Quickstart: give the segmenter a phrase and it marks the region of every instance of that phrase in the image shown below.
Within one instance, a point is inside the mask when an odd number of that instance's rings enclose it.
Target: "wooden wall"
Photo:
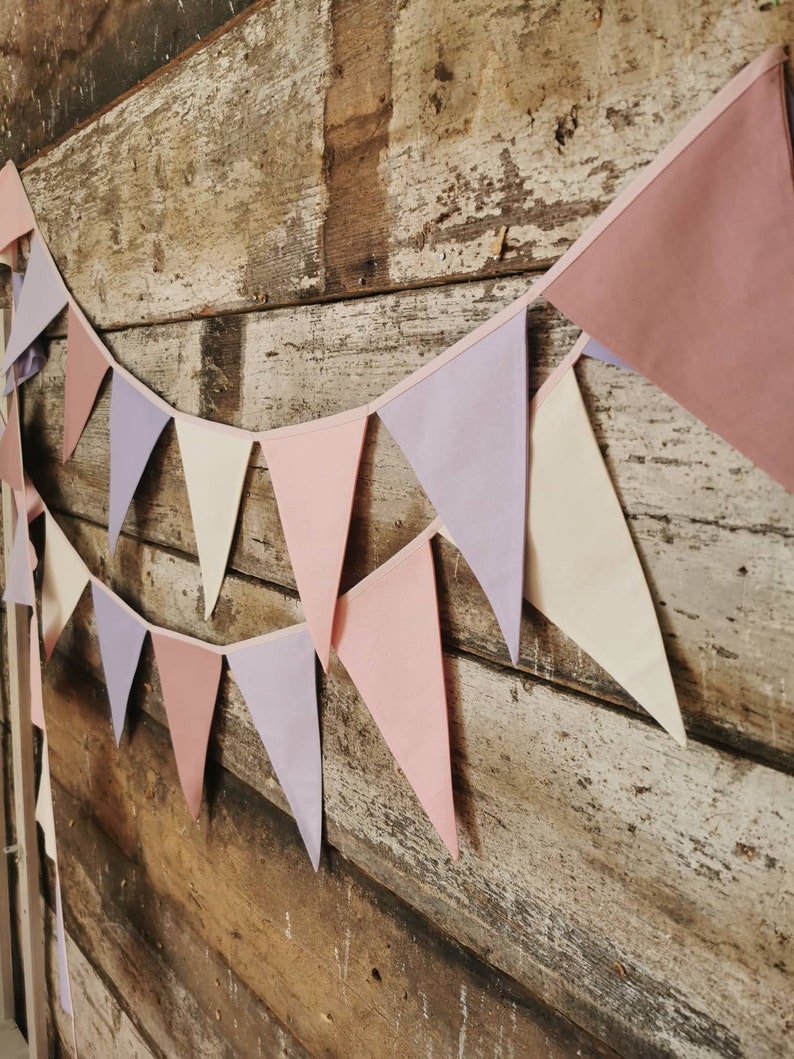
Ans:
[[[785,1056],[794,1052],[792,886],[794,787],[792,497],[648,382],[600,363],[583,363],[577,373],[655,597],[691,744],[680,751],[595,664],[527,606],[519,669],[512,669],[492,615],[465,562],[446,541],[436,542],[462,858],[450,862],[338,663],[321,687],[328,853],[315,876],[236,688],[223,678],[200,822],[192,824],[180,791],[151,653],[145,654],[131,711],[131,739],[115,751],[91,611],[85,599],[44,677],[81,1057],[352,1057]],[[740,0],[656,3],[646,0],[271,0],[255,4],[223,31],[28,164],[22,176],[64,278],[119,360],[180,409],[252,429],[295,422],[363,403],[451,344],[524,290],[721,85],[772,42],[794,42],[793,8]],[[267,471],[258,453],[252,460],[229,573],[212,622],[203,623],[195,546],[175,438],[168,429],[133,505],[115,560],[107,553],[107,386],[72,461],[59,464],[65,348],[57,326],[47,370],[27,387],[26,427],[34,479],[87,564],[151,620],[223,643],[286,625],[301,614]],[[1,117],[19,155],[63,131],[57,120],[37,125],[24,101],[35,71],[36,107],[92,83],[106,28],[123,5],[72,2],[95,26],[55,68],[30,57],[66,47],[60,4],[47,0],[54,28],[15,27],[21,43]],[[397,448],[375,422],[368,435],[344,579],[349,586],[426,525],[432,511]],[[563,318],[541,306],[529,312],[533,386],[564,356],[576,334]],[[135,2],[124,15],[151,34],[170,32],[177,4]],[[113,61],[137,79],[135,50],[119,48]],[[223,5],[192,2],[192,17],[216,18]],[[500,227],[509,226],[502,255],[491,250]],[[69,1036],[56,1011],[63,1052]]]

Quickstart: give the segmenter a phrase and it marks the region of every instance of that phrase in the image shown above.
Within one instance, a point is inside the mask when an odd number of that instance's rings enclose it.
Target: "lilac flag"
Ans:
[[[23,353],[17,362],[17,385],[21,385],[40,371],[47,361],[47,355],[41,342],[37,338]],[[12,287],[14,306],[18,305],[22,289],[24,278],[22,274],[13,271],[12,276]],[[14,386],[13,374],[9,374],[3,392],[3,396],[9,396]]]
[[[30,551],[29,533],[27,520],[23,511],[22,517],[18,517],[14,540],[8,570],[7,581],[3,598],[4,602],[30,606],[34,606],[34,592]]]
[[[622,361],[594,339],[589,338],[581,354],[624,369],[628,371],[633,371],[626,363]]]
[[[170,416],[149,400],[117,372],[113,372],[110,417],[110,469],[109,536],[111,551],[115,552],[118,537],[129,506],[152,451]]]
[[[527,478],[527,421],[528,417],[526,315],[523,311],[382,407],[378,413],[408,459],[424,489],[486,593],[506,641],[512,661],[517,663],[522,605]]]
[[[147,629],[131,612],[120,606],[116,599],[93,582],[92,591],[96,623],[116,742],[120,743],[124,725],[130,691]]]
[[[289,803],[315,870],[319,865],[322,831],[322,768],[317,700],[314,647],[308,630],[302,626],[298,631],[228,653],[227,657],[231,671],[243,695],[276,774]]]
[[[24,353],[65,306],[68,300],[68,292],[40,236],[34,234],[28,264],[1,371],[6,372]]]
[[[58,872],[56,867],[55,889],[56,893],[56,930],[59,983],[59,995],[61,1007],[66,1014],[73,1016],[73,1010],[68,968],[66,945],[66,935],[64,922],[60,881]]]

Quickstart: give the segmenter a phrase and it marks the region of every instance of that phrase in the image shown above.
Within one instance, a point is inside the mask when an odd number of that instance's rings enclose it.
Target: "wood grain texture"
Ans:
[[[56,0],[40,0],[35,4],[5,4],[0,11],[0,111],[4,118],[0,128],[5,156],[19,163],[63,135],[210,32],[247,7],[251,0],[71,0],[67,5]]]
[[[212,823],[187,826],[167,735],[149,721],[137,727],[126,764],[114,752],[89,688],[72,669],[65,672],[69,698],[49,698],[51,726],[60,749],[53,754],[63,846],[68,862],[63,881],[75,927],[99,962],[117,968],[126,955],[141,971],[140,992],[158,991],[145,971],[154,961],[164,966],[177,985],[160,993],[173,1044],[164,1053],[230,1057],[304,1054],[283,1047],[258,1014],[263,999],[311,1054],[367,1059],[395,1051],[414,1056],[528,1054],[563,1059],[569,1055],[608,1056],[615,1054],[531,999],[514,983],[488,969],[335,854],[316,876],[284,816],[224,771],[211,773]],[[153,994],[140,1005],[140,1021],[147,1026],[157,1005]],[[85,766],[78,780],[68,763],[78,751]],[[195,925],[183,934],[186,917]]]
[[[642,165],[649,161],[739,68],[769,45],[794,38],[794,12],[790,4],[761,11],[746,0],[657,5],[631,0],[604,5],[554,0],[484,4],[479,0],[411,0],[403,4],[276,0],[31,165],[23,176],[43,229],[76,297],[97,325],[108,326],[311,299],[370,289],[541,267],[556,259]],[[489,252],[495,234],[504,224],[509,228],[505,253],[496,261]]]
[[[788,1001],[791,939],[787,923],[792,887],[794,780],[777,771],[697,744],[682,752],[659,730],[544,683],[460,656],[446,658],[446,673],[462,855],[459,865],[449,860],[342,669],[335,663],[321,696],[327,843],[433,921],[437,927],[625,1055],[728,1056],[785,1054],[789,1046]],[[149,766],[154,800],[149,815],[169,814],[146,841],[137,836],[141,816],[125,817],[125,849],[138,849],[177,897],[184,889],[174,875],[182,854],[164,855],[170,836],[191,830],[173,764],[139,749],[140,708],[164,723],[157,676],[146,656],[132,710],[132,743],[117,757],[103,695],[81,689],[73,670],[57,666],[46,676],[54,706],[65,714],[56,724],[69,730],[70,747],[55,770],[76,798],[100,814],[100,826],[113,832],[131,770]],[[195,633],[202,624],[189,597],[199,581],[195,565],[173,554],[123,538],[119,545],[128,583],[143,582],[161,599],[160,618]],[[285,804],[233,682],[223,681],[210,752],[227,770],[280,805]],[[246,578],[233,578],[227,592],[230,634],[243,616],[264,628],[294,620],[295,601]],[[98,675],[100,664],[87,597],[62,642],[64,658],[83,659]],[[217,782],[210,770],[200,831],[212,834],[218,818]],[[87,524],[68,524],[84,554],[103,549],[102,531]],[[230,841],[222,857],[235,857],[240,844]],[[103,783],[116,792],[104,808]],[[92,739],[105,748],[93,759]],[[625,981],[615,964],[630,970]]]
[[[578,369],[592,417],[654,592],[679,695],[690,731],[744,748],[790,770],[794,764],[794,723],[787,691],[794,679],[790,634],[794,619],[790,566],[794,498],[640,376],[588,361]],[[113,333],[108,339],[118,359],[178,408],[252,429],[315,418],[373,398],[510,300],[521,287],[518,279],[443,287],[357,301],[228,318],[224,325],[200,321]],[[60,510],[106,524],[108,468],[108,396],[105,391],[73,459],[63,468],[59,461],[64,349],[57,344],[46,371],[28,387],[34,457],[45,497]],[[373,421],[365,449],[344,582],[348,586],[384,560],[425,526],[434,513],[389,434]],[[231,565],[235,570],[294,591],[294,582],[266,468],[257,449],[249,473]],[[137,496],[127,526],[137,538],[196,554],[177,445],[168,434]],[[487,602],[456,549],[439,547],[443,622],[448,644],[505,663],[506,650]],[[625,705],[629,698],[573,644],[527,606],[520,664],[523,670]],[[557,313],[538,307],[529,314],[529,343],[535,384],[565,353],[575,334]],[[223,596],[210,628],[228,635],[228,615]],[[129,572],[123,570],[117,583],[128,586]],[[147,607],[147,594],[139,591],[135,600]],[[239,632],[240,637],[259,632],[252,626]],[[114,570],[106,558],[101,570]]]
[[[327,852],[319,877],[312,874],[273,772],[232,681],[222,680],[201,822],[190,824],[175,772],[151,652],[144,653],[131,709],[131,739],[115,751],[90,608],[84,599],[46,676],[67,908],[98,1043],[112,1036],[160,1055],[519,1056],[782,1057],[791,1053],[793,781],[791,497],[700,424],[640,378],[589,362],[577,369],[588,407],[651,583],[692,742],[687,754],[636,714],[623,692],[546,622],[527,611],[519,670],[510,669],[490,611],[464,562],[446,542],[436,542],[462,861],[450,862],[340,666],[321,684]],[[355,405],[383,391],[515,298],[738,68],[772,43],[794,41],[794,9],[734,0],[684,4],[418,0],[272,0],[26,167],[23,177],[65,279],[122,362],[180,409],[254,429],[296,422]],[[267,473],[258,453],[252,458],[232,561],[213,623],[203,624],[195,548],[175,441],[167,431],[133,506],[115,562],[106,554],[108,386],[71,463],[58,464],[64,347],[55,341],[49,368],[28,388],[26,428],[37,479],[87,563],[152,620],[223,643],[290,624],[301,615]],[[387,432],[373,425],[367,441],[343,582],[348,586],[391,555],[433,516],[431,508]],[[568,350],[576,334],[557,314],[538,306],[528,316],[533,388]],[[21,143],[24,113],[0,104],[0,119]],[[69,72],[53,73],[55,95]],[[122,7],[108,4],[108,28]]]

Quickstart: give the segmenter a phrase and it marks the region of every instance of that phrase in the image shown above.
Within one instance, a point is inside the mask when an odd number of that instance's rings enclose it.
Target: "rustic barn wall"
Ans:
[[[339,664],[321,684],[328,853],[316,877],[235,686],[224,678],[211,743],[203,817],[192,825],[179,787],[152,657],[145,654],[131,711],[130,741],[115,751],[91,611],[84,600],[44,676],[67,920],[83,1056],[573,1056],[785,1056],[793,1050],[791,897],[794,820],[792,497],[645,380],[594,362],[577,369],[589,410],[650,580],[692,745],[681,752],[577,646],[527,607],[519,668],[511,668],[492,615],[464,560],[445,541],[436,542],[462,859],[450,863]],[[270,0],[31,163],[22,177],[66,281],[121,362],[180,409],[249,428],[287,424],[360,404],[432,357],[517,296],[736,70],[771,43],[794,41],[793,9],[738,0],[685,3],[456,0]],[[252,457],[230,571],[212,621],[203,622],[195,546],[175,438],[167,430],[134,503],[114,560],[107,551],[107,386],[72,461],[59,464],[65,345],[56,325],[47,370],[26,388],[26,432],[35,480],[86,563],[151,620],[223,643],[292,623],[301,613],[267,471],[259,455]],[[432,511],[395,444],[373,423],[367,441],[344,578],[348,586],[413,538]],[[569,348],[576,331],[547,307],[528,314],[533,388]],[[32,143],[27,116],[8,103],[2,116],[16,144]],[[73,77],[91,76],[90,50],[78,44]],[[69,1054],[68,1030],[55,1012],[60,1046]],[[509,228],[501,254],[491,248],[502,225]]]

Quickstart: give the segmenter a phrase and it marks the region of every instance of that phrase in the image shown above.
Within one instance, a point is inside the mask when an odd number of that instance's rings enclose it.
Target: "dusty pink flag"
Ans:
[[[221,672],[222,656],[197,642],[188,642],[160,632],[152,632],[152,640],[161,681],[162,692],[180,780],[192,817],[197,820],[200,812],[207,748]]]
[[[15,240],[35,227],[35,219],[19,174],[13,163],[8,161],[0,172],[0,248],[4,249]]]
[[[433,560],[429,541],[425,538],[409,545],[339,600],[333,634],[333,645],[425,811],[453,857],[459,857],[452,790],[447,710]]]
[[[46,726],[44,716],[41,660],[37,620],[35,607],[30,620],[29,632],[30,678],[30,707],[32,724],[45,731]]]
[[[313,643],[323,667],[327,673],[332,628],[359,464],[367,420],[366,414],[352,420],[321,429],[274,436],[262,435],[260,441],[271,476],[289,554]]]
[[[794,297],[794,191],[791,142],[783,75],[784,50],[774,47],[741,72],[616,201],[549,272],[544,296],[608,351],[661,387],[786,487],[794,492]]]
[[[18,396],[15,390],[10,397],[8,419],[0,440],[0,479],[7,482],[15,492],[23,493],[25,489],[22,457],[18,408]]]
[[[65,387],[62,461],[66,462],[72,454],[81,436],[96,399],[100,385],[110,365],[101,352],[98,337],[83,321],[70,305],[68,311],[67,356]]]

